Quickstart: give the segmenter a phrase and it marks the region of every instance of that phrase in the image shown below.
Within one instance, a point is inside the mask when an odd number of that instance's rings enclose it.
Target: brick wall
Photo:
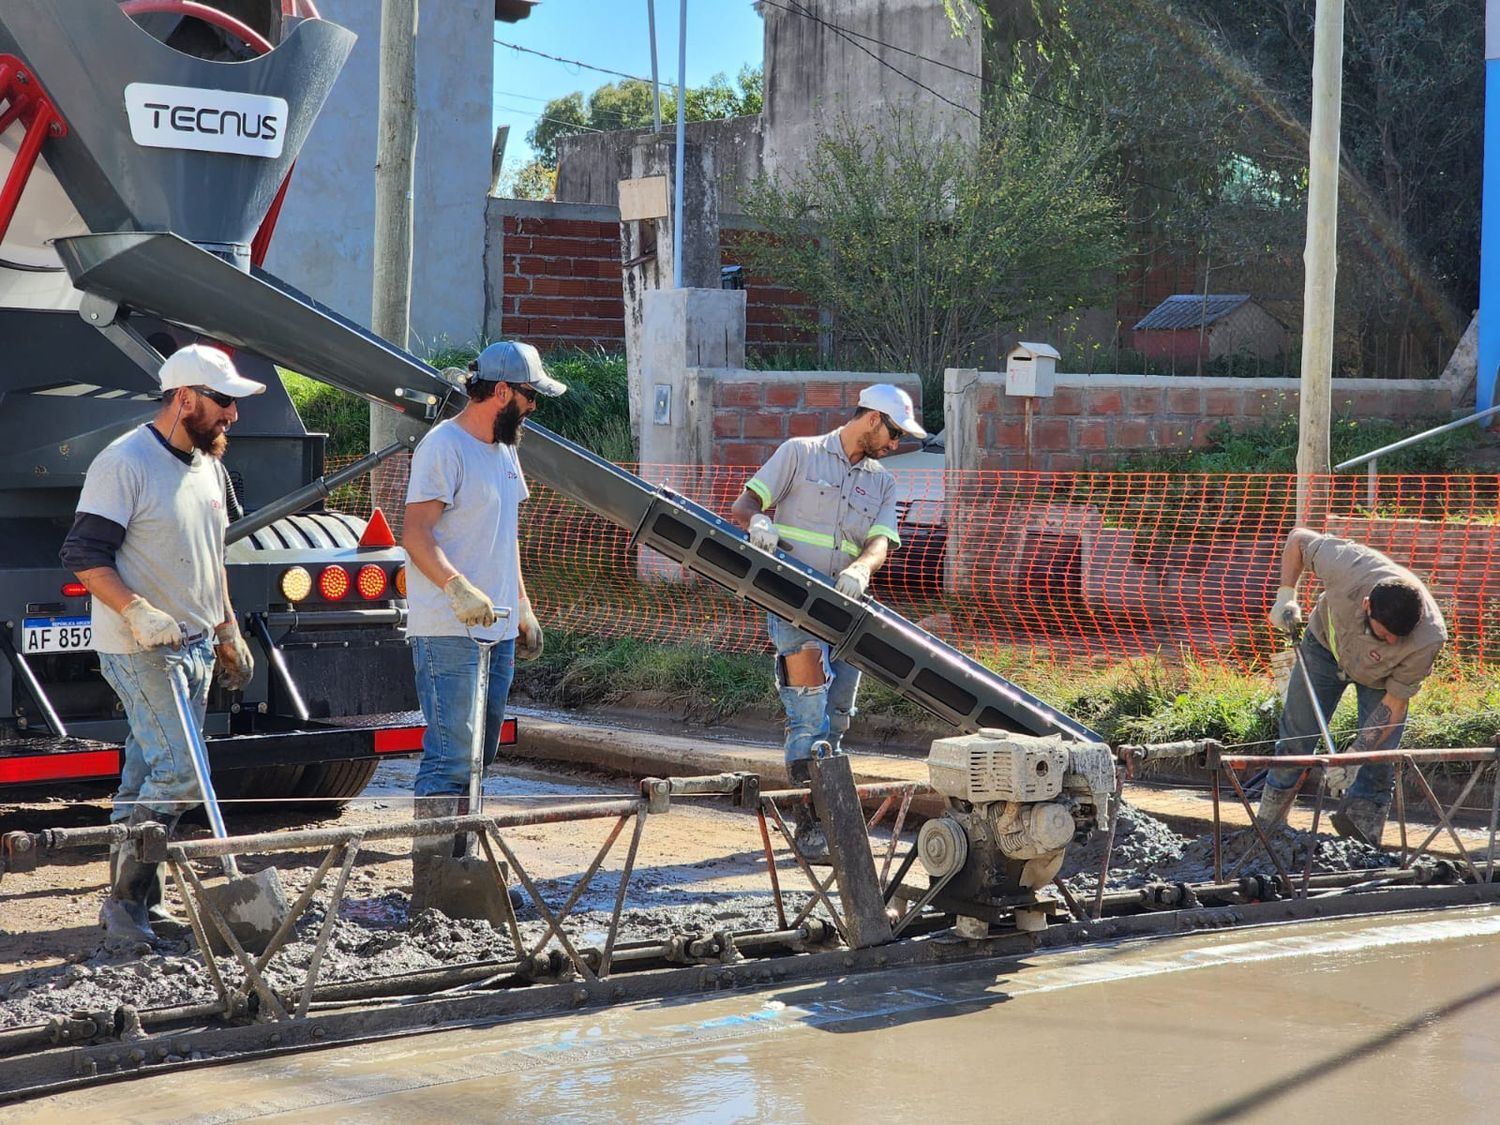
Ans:
[[[625,339],[618,212],[614,207],[492,199],[488,213],[486,274],[489,288],[485,329],[487,337],[516,336],[545,349],[573,347],[623,352]],[[747,346],[763,354],[816,346],[816,334],[793,327],[793,319],[808,314],[809,307],[803,295],[760,276],[747,275]],[[743,243],[760,235],[743,227],[743,221],[726,216],[721,234],[721,263],[727,265],[744,263]]]
[[[1038,471],[1070,471],[1110,465],[1122,453],[1205,446],[1213,429],[1225,420],[1240,429],[1273,418],[1297,417],[1300,399],[1298,380],[1059,374],[1054,397],[1032,400],[1032,468]],[[967,449],[953,467],[996,469],[1025,469],[1025,399],[1005,395],[1003,373],[983,372],[962,391],[966,410],[973,411],[974,449]],[[1437,380],[1334,380],[1333,411],[1338,416],[1401,420],[1449,415],[1455,403],[1450,387]],[[957,402],[950,394],[950,414]],[[950,431],[950,452],[956,446]]]
[[[757,467],[788,437],[809,436],[829,432],[846,422],[857,407],[859,391],[874,382],[889,381],[911,393],[917,413],[921,413],[921,387],[916,375],[846,372],[768,372],[734,370],[715,373],[713,385],[713,465]]]

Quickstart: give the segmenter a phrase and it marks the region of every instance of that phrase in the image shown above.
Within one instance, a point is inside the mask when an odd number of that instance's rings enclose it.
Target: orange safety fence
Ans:
[[[1294,522],[1296,478],[1289,474],[1048,473],[932,470],[897,472],[902,547],[873,581],[874,596],[962,650],[976,655],[1003,648],[1045,661],[1074,665],[1153,655],[1254,669],[1281,643],[1264,620],[1278,584],[1282,545]],[[764,614],[653,552],[631,547],[629,533],[535,482],[521,522],[523,568],[544,624],[572,632],[754,652],[766,648]],[[1500,662],[1500,573],[1494,566],[1500,541],[1500,475],[1391,476],[1318,478],[1311,492],[1311,527],[1375,546],[1425,579],[1447,615],[1451,644],[1466,660],[1482,666]],[[750,474],[744,468],[646,465],[625,467],[725,515]],[[372,500],[397,522],[404,495],[406,464],[398,458],[379,468],[363,489],[336,494],[332,506],[367,515]],[[1309,606],[1318,588],[1304,581],[1303,596]]]

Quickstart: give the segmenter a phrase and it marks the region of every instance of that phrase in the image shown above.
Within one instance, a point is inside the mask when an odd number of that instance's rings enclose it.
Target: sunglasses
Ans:
[[[206,387],[199,386],[191,388],[195,393],[208,399],[221,408],[227,409],[238,401],[236,397],[228,394],[221,393]]]
[[[895,425],[887,415],[881,414],[881,419],[887,430],[890,439],[894,441],[899,440],[906,436],[905,431]]]
[[[537,393],[534,387],[528,384],[522,384],[506,383],[512,392],[521,396],[529,403],[535,403],[537,399]]]

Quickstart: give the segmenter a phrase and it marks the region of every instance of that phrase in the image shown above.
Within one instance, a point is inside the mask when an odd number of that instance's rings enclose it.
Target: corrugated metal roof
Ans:
[[[1133,326],[1135,330],[1165,330],[1196,329],[1222,318],[1248,302],[1251,297],[1247,294],[1208,295],[1196,294],[1182,294],[1169,297]]]

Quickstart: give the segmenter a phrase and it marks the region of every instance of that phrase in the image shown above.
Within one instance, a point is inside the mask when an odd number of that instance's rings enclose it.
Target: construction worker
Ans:
[[[91,595],[92,640],[104,677],[121,700],[128,723],[120,787],[114,797],[111,821],[133,826],[156,820],[171,834],[184,812],[202,800],[186,732],[169,717],[176,714],[170,676],[181,670],[201,725],[213,670],[226,690],[241,690],[253,676],[253,661],[230,602],[223,550],[234,494],[221,460],[239,399],[264,392],[264,385],[241,376],[224,350],[194,344],[176,351],[160,366],[161,406],[153,420],[116,439],[97,456],[87,471],[74,521],[59,556]],[[133,841],[111,848],[111,885],[99,919],[110,935],[142,940],[155,939],[152,924],[171,920],[162,903],[159,865],[143,862]]]
[[[1357,689],[1357,734],[1346,753],[1393,749],[1400,746],[1410,699],[1420,690],[1447,638],[1444,617],[1422,581],[1378,551],[1358,543],[1298,527],[1290,532],[1282,552],[1280,586],[1268,619],[1274,627],[1295,634],[1304,622],[1295,586],[1304,571],[1312,571],[1324,586],[1297,648],[1314,690],[1311,696],[1300,672],[1293,671],[1280,721],[1276,754],[1316,753],[1320,737],[1317,708],[1330,717],[1350,683]],[[1331,820],[1339,834],[1379,848],[1392,792],[1394,771],[1390,763],[1362,765]],[[1270,771],[1256,817],[1269,827],[1280,823],[1291,803],[1301,770],[1287,769]]]
[[[926,438],[908,393],[890,384],[878,384],[862,389],[854,417],[828,435],[788,439],[754,475],[733,505],[729,518],[748,533],[751,543],[766,551],[781,549],[800,561],[836,579],[837,591],[851,598],[863,598],[873,574],[885,563],[889,549],[899,546],[895,480],[878,462],[895,449],[903,437]],[[792,785],[809,786],[814,744],[826,742],[831,753],[839,753],[855,709],[860,672],[843,661],[830,661],[830,645],[772,615],[768,615],[769,635],[775,650],[775,679],[785,711],[784,753]],[[796,815],[796,845],[805,858],[826,859],[828,845],[811,807],[799,805]]]
[[[484,727],[484,764],[495,758],[516,658],[533,659],[543,653],[543,633],[529,599],[519,563],[518,508],[529,496],[517,452],[525,419],[535,408],[537,396],[560,397],[568,388],[546,372],[535,347],[510,340],[487,346],[468,367],[467,404],[455,418],[438,423],[420,442],[412,457],[402,537],[409,558],[407,632],[412,644],[419,701],[427,725],[415,787],[414,817],[455,816],[466,810],[470,774],[479,641],[498,641],[489,651],[490,668]],[[412,913],[423,910],[430,889],[424,874],[431,856],[451,854],[457,843],[452,836],[414,840]]]

